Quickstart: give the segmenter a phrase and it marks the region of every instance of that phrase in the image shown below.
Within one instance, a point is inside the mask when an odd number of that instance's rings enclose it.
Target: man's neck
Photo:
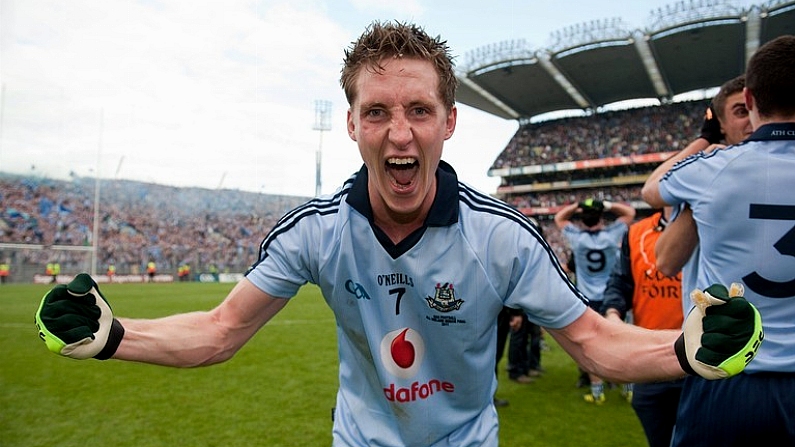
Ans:
[[[411,213],[398,213],[388,207],[384,201],[379,197],[371,197],[371,204],[374,224],[384,232],[395,245],[403,240],[415,231],[423,226],[433,203],[435,195],[435,186],[432,192],[430,192],[418,210]]]

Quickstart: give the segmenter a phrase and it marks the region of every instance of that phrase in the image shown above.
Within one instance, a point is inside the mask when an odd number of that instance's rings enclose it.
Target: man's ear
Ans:
[[[353,141],[357,141],[355,130],[355,123],[353,122],[353,118],[351,109],[349,108],[347,112],[347,116],[346,120],[347,122],[347,131],[349,136]]]
[[[751,91],[746,87],[743,90],[743,94],[745,102],[745,106],[748,113],[749,120],[751,124],[752,129],[755,130],[762,124],[761,119],[758,108],[755,103],[755,99]]]
[[[746,108],[749,112],[755,108],[754,98],[750,91],[747,87],[743,87],[743,94]]]
[[[453,105],[447,116],[446,131],[445,140],[449,139],[453,134],[456,126],[457,120],[457,109],[455,105]]]

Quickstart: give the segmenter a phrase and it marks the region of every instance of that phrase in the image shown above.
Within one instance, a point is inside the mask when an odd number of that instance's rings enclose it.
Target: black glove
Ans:
[[[95,281],[87,273],[80,273],[67,285],[58,285],[47,293],[43,298],[35,316],[35,321],[39,332],[39,336],[46,344],[48,349],[57,354],[77,359],[96,358],[102,360],[110,358],[116,351],[124,335],[124,327],[113,317],[111,308],[101,293]]]
[[[711,380],[731,377],[740,373],[755,356],[764,338],[760,314],[754,306],[742,297],[743,287],[735,282],[728,291],[724,285],[715,284],[704,290],[694,290],[690,295],[696,305],[686,318],[683,333],[675,343],[675,351],[683,369],[690,374],[697,375]]]
[[[725,138],[722,132],[720,123],[711,105],[706,110],[703,124],[701,129],[700,138],[704,138],[711,144],[718,144]]]
[[[599,212],[604,211],[605,207],[602,201],[591,198],[585,200],[578,203],[578,206],[584,211],[597,211]]]

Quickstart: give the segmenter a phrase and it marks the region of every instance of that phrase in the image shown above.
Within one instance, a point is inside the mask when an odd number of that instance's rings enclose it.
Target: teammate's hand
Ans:
[[[683,333],[675,344],[675,350],[681,366],[686,372],[710,379],[728,378],[740,373],[756,354],[764,338],[760,315],[757,309],[743,297],[743,287],[735,282],[728,291],[724,285],[715,284],[704,290],[694,290],[690,296],[696,305],[686,318]]]
[[[711,144],[718,144],[725,138],[722,132],[720,123],[711,105],[707,109],[705,113],[704,121],[701,128],[700,137],[706,139]]]
[[[602,201],[591,198],[579,202],[578,206],[584,211],[604,211],[605,207]]]
[[[80,273],[67,285],[58,285],[47,293],[43,298],[35,316],[35,320],[39,335],[49,350],[57,354],[77,359],[95,358],[103,360],[110,358],[116,351],[124,334],[123,326],[113,317],[111,308],[101,293],[95,281],[87,273]]]

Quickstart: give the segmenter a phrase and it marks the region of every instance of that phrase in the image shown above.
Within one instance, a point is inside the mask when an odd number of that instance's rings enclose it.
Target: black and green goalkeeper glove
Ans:
[[[719,144],[724,138],[721,128],[721,125],[713,109],[712,105],[709,105],[705,113],[704,121],[700,133],[700,137],[706,140],[711,144]]]
[[[690,296],[696,305],[685,320],[684,331],[675,344],[675,350],[681,366],[686,372],[712,380],[731,377],[740,373],[755,356],[764,338],[760,314],[756,308],[743,297],[743,287],[735,282],[728,291],[724,285],[715,284],[704,290],[694,290]]]
[[[584,211],[594,211],[601,212],[605,210],[605,206],[603,201],[591,198],[582,201],[578,203],[579,208],[580,208]]]
[[[47,293],[43,298],[35,316],[35,321],[39,334],[49,350],[57,354],[77,359],[96,358],[102,360],[110,358],[116,351],[124,335],[124,329],[118,320],[113,317],[111,308],[100,291],[95,281],[87,273],[80,273],[67,285],[58,285]]]

